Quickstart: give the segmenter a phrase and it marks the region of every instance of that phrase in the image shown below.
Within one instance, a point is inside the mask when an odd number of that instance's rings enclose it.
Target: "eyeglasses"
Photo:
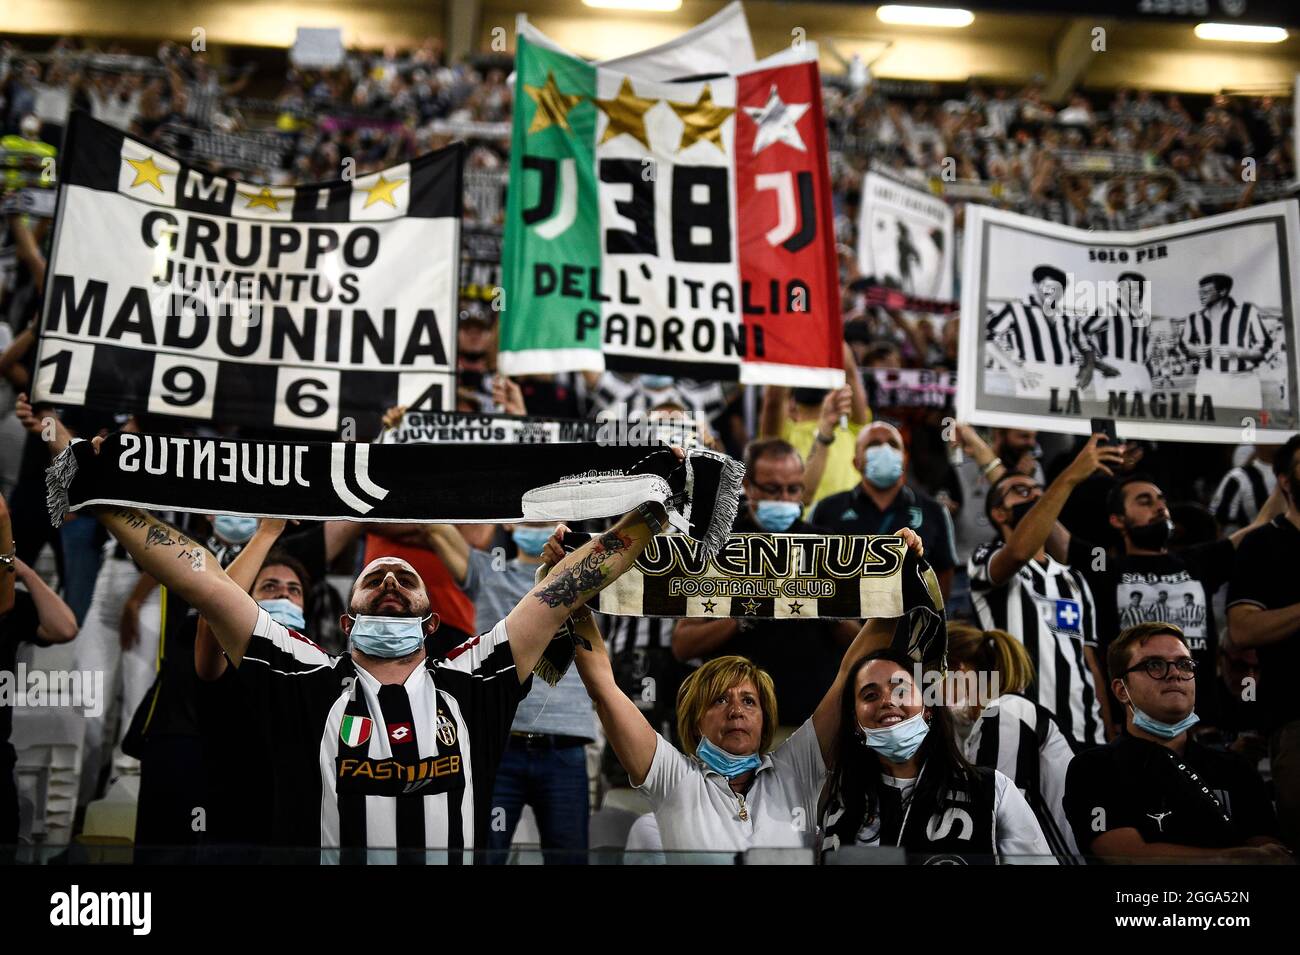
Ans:
[[[1037,489],[1037,485],[1033,484],[1019,484],[1010,486],[1006,489],[1003,495],[1003,500],[1015,496],[1023,498],[1028,498],[1033,491]]]
[[[1169,660],[1154,657],[1146,659],[1124,671],[1125,675],[1140,670],[1144,671],[1148,676],[1155,680],[1162,680],[1166,678],[1171,667],[1176,669],[1182,679],[1192,679],[1198,667],[1197,661],[1190,657],[1179,658],[1175,660]]]
[[[754,487],[770,497],[780,496],[783,494],[791,496],[802,497],[805,490],[805,486],[802,482],[788,485],[776,484],[754,484]]]
[[[995,506],[1008,506],[1010,501],[1016,499],[1027,500],[1035,490],[1038,490],[1038,485],[1034,484],[1017,484],[1008,486],[1003,492]]]

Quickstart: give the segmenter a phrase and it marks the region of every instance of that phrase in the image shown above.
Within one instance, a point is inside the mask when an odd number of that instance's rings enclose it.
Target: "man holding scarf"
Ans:
[[[198,543],[150,515],[124,505],[95,507],[94,513],[144,570],[197,609],[246,683],[270,740],[275,791],[302,808],[291,832],[276,832],[277,842],[321,847],[323,861],[464,862],[464,851],[485,844],[494,775],[503,753],[514,713],[541,654],[572,613],[628,569],[667,520],[660,505],[642,504],[607,531],[567,557],[490,631],[463,643],[436,664],[427,658],[424,640],[439,627],[422,580],[407,562],[387,557],[369,563],[355,582],[341,626],[350,639],[350,652],[333,658],[303,636],[275,621]],[[62,431],[50,442],[53,453],[62,453],[70,438]],[[26,426],[41,427],[26,406]]]

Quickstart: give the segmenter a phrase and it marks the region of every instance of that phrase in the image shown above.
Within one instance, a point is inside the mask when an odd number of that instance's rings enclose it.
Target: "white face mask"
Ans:
[[[401,617],[363,615],[349,615],[354,621],[349,637],[352,645],[367,655],[386,658],[399,658],[411,655],[422,646],[425,638],[423,625],[433,614],[420,618],[411,616]]]

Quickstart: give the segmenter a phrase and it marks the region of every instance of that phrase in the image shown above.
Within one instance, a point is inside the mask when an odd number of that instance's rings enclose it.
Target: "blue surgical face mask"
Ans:
[[[864,744],[889,761],[900,764],[908,761],[917,751],[928,734],[929,724],[925,721],[923,710],[912,717],[886,727],[869,729],[859,724]]]
[[[902,476],[904,459],[902,452],[890,445],[883,444],[870,447],[866,450],[864,476],[869,483],[881,490],[891,487]]]
[[[766,531],[779,533],[788,529],[799,516],[802,510],[802,505],[798,502],[766,500],[756,502],[755,517],[758,524]]]
[[[758,769],[761,764],[761,759],[756,753],[745,756],[736,756],[721,749],[702,736],[697,747],[696,755],[706,766],[728,779],[734,778],[746,772]]]
[[[1200,718],[1194,711],[1178,722],[1172,724],[1156,720],[1138,708],[1130,700],[1129,705],[1133,712],[1133,721],[1135,727],[1163,739],[1173,739],[1199,722]]]
[[[659,375],[643,374],[640,380],[643,387],[652,390],[661,390],[674,386],[675,380],[671,375]]]
[[[521,553],[531,557],[540,556],[547,541],[554,533],[554,528],[538,528],[518,527],[513,530],[512,535],[514,541]]]
[[[350,615],[354,622],[350,635],[350,643],[362,652],[370,656],[386,658],[402,658],[415,652],[424,644],[424,632],[423,625],[432,615],[423,618],[409,617],[392,617],[368,615]]]
[[[269,614],[273,620],[290,629],[302,632],[305,628],[305,620],[302,608],[287,598],[278,598],[258,601],[259,606]]]
[[[247,542],[258,528],[258,518],[223,515],[214,517],[213,524],[213,531],[220,539],[229,544],[241,544]]]

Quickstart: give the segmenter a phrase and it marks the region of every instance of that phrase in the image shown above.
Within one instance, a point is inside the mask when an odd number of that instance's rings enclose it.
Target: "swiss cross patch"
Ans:
[[[394,743],[402,743],[410,741],[413,736],[413,728],[411,723],[407,722],[387,723],[387,731],[390,741]]]
[[[1082,610],[1080,602],[1072,599],[1057,599],[1053,601],[1054,617],[1054,629],[1078,636],[1082,631]]]

